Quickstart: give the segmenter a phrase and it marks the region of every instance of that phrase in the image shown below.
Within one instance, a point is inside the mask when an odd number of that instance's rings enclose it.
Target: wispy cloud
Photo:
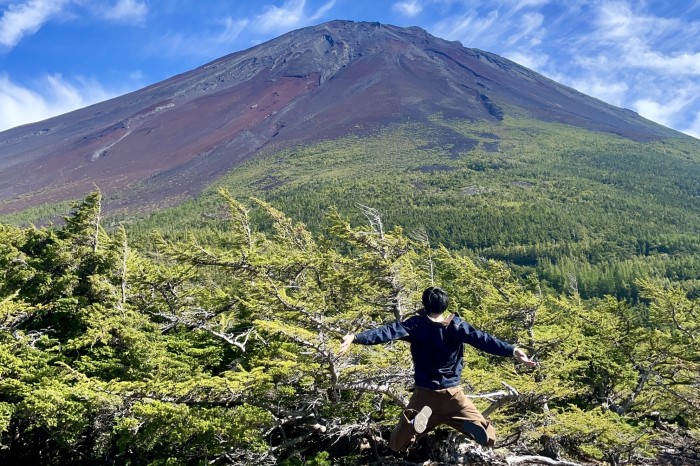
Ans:
[[[529,46],[539,45],[545,32],[541,28],[544,21],[544,15],[534,12],[530,13],[524,14],[519,22],[520,27],[508,39],[506,43],[508,45],[512,45],[520,42],[524,42]]]
[[[212,59],[233,51],[233,45],[241,33],[251,22],[247,19],[235,19],[231,17],[226,17],[217,22],[216,28],[210,28],[201,32],[189,34],[181,33],[172,33],[164,34],[151,44],[147,46],[148,51],[153,54],[175,57],[190,56]]]
[[[673,116],[684,109],[687,106],[688,102],[682,95],[678,95],[673,99],[669,101],[660,102],[645,98],[640,99],[634,102],[634,107],[637,112],[646,118],[667,126],[671,126],[673,122]]]
[[[552,2],[550,0],[510,0],[510,3],[515,3],[516,11],[527,7],[539,7],[544,6]]]
[[[472,5],[469,1],[463,5],[463,12],[448,16],[437,22],[431,30],[440,37],[461,41],[466,47],[475,47],[495,51],[501,51],[505,48],[511,49],[517,43],[522,49],[524,54],[526,46],[530,48],[539,44],[546,32],[542,27],[545,21],[545,16],[536,9],[550,4],[550,0],[499,0]]]
[[[62,8],[67,4],[67,0],[32,0],[22,3],[10,3],[0,18],[0,45],[9,48],[14,47],[24,36],[36,33],[44,23],[54,16],[61,12]]]
[[[335,4],[335,0],[328,1],[314,11],[307,11],[307,4],[306,0],[286,0],[281,7],[271,5],[265,6],[262,13],[256,17],[252,25],[257,33],[272,33],[283,32],[295,28],[314,23],[323,18],[326,14]]]
[[[109,7],[103,12],[103,16],[107,19],[119,22],[142,24],[144,23],[148,12],[148,8],[144,2],[136,0],[118,0],[115,4]]]
[[[300,22],[303,15],[305,4],[305,0],[288,0],[280,7],[270,5],[266,6],[263,13],[256,18],[256,28],[261,32],[270,32],[282,29],[287,29],[293,27]]]
[[[562,77],[560,82],[568,85],[587,95],[597,98],[605,102],[621,107],[625,106],[626,98],[630,89],[628,84],[623,81],[616,82],[613,78],[602,78],[594,76],[585,76],[573,79]]]
[[[535,71],[543,69],[547,64],[549,60],[549,56],[545,54],[533,54],[517,51],[507,52],[503,53],[503,56],[519,64]]]
[[[618,53],[621,64],[627,67],[654,69],[663,73],[700,74],[700,53],[686,49],[697,45],[697,34],[700,33],[700,22],[686,22],[681,18],[665,18],[634,12],[630,4],[619,1],[600,5],[595,22],[597,27],[591,39],[596,43],[606,46],[600,48],[608,53]],[[664,52],[669,42],[673,42],[676,50],[683,50],[669,54]]]
[[[60,75],[47,75],[36,84],[39,91],[14,83],[7,74],[0,74],[0,131],[20,125],[38,121],[60,114],[68,112],[115,96],[119,94],[105,90],[100,84],[92,80],[79,78],[71,82]]]
[[[435,25],[434,29],[437,36],[460,41],[467,47],[472,47],[477,40],[482,48],[488,48],[494,36],[494,26],[499,18],[499,12],[496,10],[491,10],[485,17],[476,12],[470,11],[458,16],[452,17],[442,20]]]
[[[224,26],[223,32],[218,36],[217,41],[220,44],[232,44],[249,23],[249,19],[239,19],[237,20],[230,17],[226,17],[222,22]]]
[[[415,17],[419,15],[422,11],[424,7],[422,3],[417,0],[412,0],[408,1],[403,1],[397,2],[392,5],[392,10],[397,12],[405,16],[411,17]]]
[[[700,45],[697,40],[700,29],[700,24],[678,17],[662,17],[653,15],[644,9],[644,4],[635,4],[617,0],[599,3],[592,11],[593,17],[590,23],[593,27],[588,33],[579,35],[572,50],[571,66],[559,65],[569,77],[563,80],[571,86],[616,105],[632,108],[644,117],[670,127],[681,128],[687,127],[691,134],[697,134],[697,118],[693,124],[684,123],[692,120],[700,111],[700,64]]]

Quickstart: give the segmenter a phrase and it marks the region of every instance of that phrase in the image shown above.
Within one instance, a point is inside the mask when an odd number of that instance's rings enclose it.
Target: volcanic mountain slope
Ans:
[[[198,193],[202,187],[264,148],[283,148],[365,131],[397,122],[415,121],[428,123],[432,115],[496,123],[512,113],[583,127],[589,130],[616,134],[639,142],[677,134],[636,115],[581,94],[499,56],[437,38],[418,28],[402,28],[374,23],[335,21],[292,32],[247,50],[226,56],[196,69],[126,95],[38,123],[23,126],[0,133],[0,213],[16,212],[29,206],[81,197],[98,186],[113,198],[112,207],[150,207],[172,204]]]

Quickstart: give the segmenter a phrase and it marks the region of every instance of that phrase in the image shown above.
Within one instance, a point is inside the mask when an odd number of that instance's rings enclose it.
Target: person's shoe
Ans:
[[[428,406],[424,406],[416,415],[413,421],[414,429],[417,433],[421,433],[425,431],[427,427],[428,421],[432,413],[432,409]]]
[[[486,446],[488,442],[488,435],[486,429],[480,425],[469,421],[465,421],[463,425],[463,431],[471,436],[475,441],[481,445]]]

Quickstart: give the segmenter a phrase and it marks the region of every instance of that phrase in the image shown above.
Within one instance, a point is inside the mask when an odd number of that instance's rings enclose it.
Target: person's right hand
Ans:
[[[538,362],[531,360],[525,352],[521,348],[516,348],[513,353],[514,358],[520,362],[531,368],[538,367]]]
[[[350,347],[354,340],[355,336],[354,334],[348,334],[343,337],[339,352],[339,356],[345,353]]]

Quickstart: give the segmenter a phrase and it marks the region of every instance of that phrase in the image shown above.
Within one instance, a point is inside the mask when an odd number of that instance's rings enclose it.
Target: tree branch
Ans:
[[[557,460],[543,456],[526,455],[524,456],[511,456],[506,458],[506,462],[509,466],[514,465],[525,463],[543,464],[547,465],[556,466],[582,466],[578,463],[561,460]]]
[[[336,385],[336,388],[343,390],[355,390],[368,391],[387,395],[398,403],[401,407],[405,408],[408,403],[407,399],[395,391],[387,384],[382,385],[366,382],[350,382],[348,383],[341,383]]]

